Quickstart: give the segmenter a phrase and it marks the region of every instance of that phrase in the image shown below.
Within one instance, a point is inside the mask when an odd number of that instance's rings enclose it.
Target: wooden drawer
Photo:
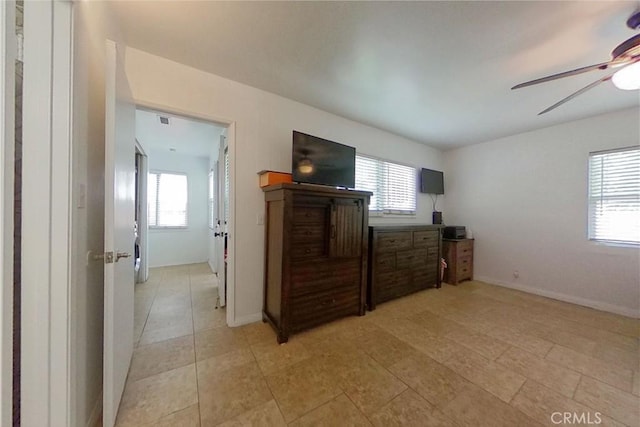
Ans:
[[[377,234],[376,251],[379,252],[388,252],[411,248],[412,244],[412,236],[410,231],[406,231],[402,232],[382,232]]]
[[[461,270],[459,269],[463,267],[468,268],[472,268],[472,256],[470,255],[466,255],[468,256],[460,257],[458,259],[456,265],[458,269],[459,272]]]
[[[312,241],[318,242],[320,241],[324,241],[327,235],[327,231],[324,222],[318,223],[298,223],[293,225],[292,230],[292,239],[296,248],[298,244],[305,244]]]
[[[438,273],[437,268],[429,267],[421,268],[413,270],[413,287],[417,289],[422,289],[435,286],[437,285]]]
[[[415,249],[413,250],[401,251],[397,252],[396,257],[397,257],[396,266],[398,270],[407,269],[421,266],[426,265],[428,257],[428,251],[425,249]]]
[[[456,274],[457,274],[456,281],[460,282],[462,280],[471,279],[472,275],[472,271],[471,267],[458,267]]]
[[[293,210],[293,220],[294,224],[312,223],[321,224],[325,224],[327,217],[327,208],[323,206],[300,206]]]
[[[334,288],[340,288],[352,286],[359,287],[361,276],[360,263],[358,259],[347,259],[335,261],[328,258],[323,259],[301,260],[292,263],[291,268],[291,295],[300,295],[320,292]]]
[[[467,256],[471,256],[473,252],[473,240],[464,240],[459,242],[458,242],[456,246],[456,256],[459,260],[460,259]]]
[[[299,259],[314,258],[321,257],[326,255],[326,250],[324,242],[313,241],[309,241],[304,243],[298,243],[295,247],[291,252],[291,257],[295,260]]]
[[[439,233],[438,229],[433,231],[415,231],[413,234],[413,247],[429,247],[434,246],[437,248],[439,240]]]
[[[411,292],[411,289],[409,285],[410,281],[410,272],[406,271],[398,271],[387,277],[385,281],[380,281],[377,288],[376,302],[378,303],[399,297],[407,294]]]
[[[472,259],[470,255],[465,257],[459,258],[456,267],[456,272],[458,280],[466,279],[471,278],[473,266],[472,265]]]
[[[291,309],[292,330],[296,331],[306,329],[313,326],[351,314],[355,314],[359,313],[360,289],[356,286],[348,288],[327,290],[322,292],[318,292],[292,298]]]
[[[396,253],[384,253],[375,256],[374,267],[376,272],[380,273],[382,272],[395,270],[396,266]]]
[[[388,287],[392,287],[396,285],[398,281],[399,276],[396,271],[386,271],[388,272],[377,273],[374,278],[375,284],[378,290]]]

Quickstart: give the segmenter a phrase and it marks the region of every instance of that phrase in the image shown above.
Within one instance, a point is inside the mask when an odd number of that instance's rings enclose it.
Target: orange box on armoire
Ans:
[[[289,173],[265,170],[259,172],[258,171],[259,179],[259,183],[260,187],[264,187],[280,183],[292,183],[292,175]]]

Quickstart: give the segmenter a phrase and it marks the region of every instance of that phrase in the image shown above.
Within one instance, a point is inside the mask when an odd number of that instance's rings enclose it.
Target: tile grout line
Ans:
[[[345,396],[352,404],[356,409],[369,423],[369,424],[373,426],[373,422],[369,416],[361,410],[349,396],[346,392],[343,391],[342,394],[346,395]],[[396,398],[399,395],[395,395],[387,404]],[[331,400],[334,400],[338,397],[335,398]]]
[[[154,287],[154,291],[152,300],[148,310],[146,314],[144,324],[141,330],[140,335],[137,339],[135,344],[134,351],[139,345],[140,340],[142,337],[146,328],[149,317],[156,299],[160,284],[161,284],[164,279],[164,274],[162,274],[159,282]],[[134,308],[135,306],[135,290],[134,292]]]
[[[263,371],[258,362],[253,349],[252,344],[248,343],[250,351],[261,375],[262,380],[264,381],[271,395],[271,396],[277,407],[283,420],[287,425],[291,423],[287,423],[283,412],[278,401],[275,396],[271,387]],[[248,339],[246,335],[246,331],[242,330],[243,334],[248,342]]]
[[[559,363],[546,358],[556,346],[573,351],[577,353],[581,356],[583,356],[594,359],[598,362],[607,363],[601,360],[583,353],[561,345],[559,344],[555,344],[547,353],[544,358],[544,360],[555,365],[579,374],[581,377],[577,385],[579,385],[583,377],[587,377],[606,385],[616,389],[621,392],[628,394],[633,395],[633,391],[626,390],[615,384],[612,384],[587,373],[580,371],[569,366],[563,365]],[[633,376],[635,371],[624,368],[619,369],[625,369],[631,371],[632,375],[631,380],[633,382]],[[631,385],[631,390],[633,390],[633,383]],[[574,392],[575,395],[575,389]]]
[[[520,386],[516,392],[507,403],[508,404],[516,409],[519,409],[514,406],[513,407],[512,403],[515,398],[521,391],[526,383],[530,380],[528,377],[524,376],[522,377],[525,377],[525,380]]]
[[[196,344],[195,337],[196,336],[195,327],[193,300],[192,288],[191,283],[191,268],[188,269],[189,289],[189,295],[191,304],[192,330],[192,336],[194,356],[194,362],[196,389],[196,394],[198,409],[198,417],[200,425],[203,425],[202,421],[202,417],[200,403],[199,383],[198,376],[198,365]]]

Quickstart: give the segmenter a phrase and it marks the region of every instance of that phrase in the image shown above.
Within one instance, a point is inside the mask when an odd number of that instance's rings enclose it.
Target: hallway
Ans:
[[[140,426],[149,423],[156,425],[160,418],[168,425],[199,425],[198,391],[196,377],[196,360],[205,360],[218,352],[232,348],[241,332],[226,328],[226,313],[224,308],[215,309],[218,295],[217,289],[218,281],[206,263],[150,269],[150,278],[146,283],[136,284],[135,295],[134,354],[117,420],[117,426]]]

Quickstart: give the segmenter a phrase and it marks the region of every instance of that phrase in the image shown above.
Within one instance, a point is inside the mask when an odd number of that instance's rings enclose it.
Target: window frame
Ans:
[[[151,221],[149,215],[151,211],[150,207],[148,207],[147,217],[148,223],[148,228],[151,230],[185,230],[189,228],[189,179],[188,174],[184,172],[164,170],[157,170],[149,170],[148,175],[160,175],[164,174],[169,175],[174,175],[185,176],[186,182],[187,194],[185,212],[185,221],[184,225],[151,225]],[[158,187],[156,191],[155,224],[158,224],[158,212],[159,214],[158,203],[160,190]],[[150,178],[148,176],[147,183],[147,189],[149,186]],[[147,193],[147,203],[149,203],[149,196],[150,192]],[[155,183],[159,183],[158,179]]]
[[[418,204],[418,174],[419,168],[413,165],[408,164],[362,153],[356,153],[356,166],[357,164],[357,158],[360,157],[370,160],[404,167],[412,169],[414,173],[413,185],[410,187],[413,192],[414,206],[413,210],[405,210],[394,208],[385,208],[384,206],[380,209],[372,204],[369,204],[369,217],[391,217],[395,216],[404,217],[410,216],[413,217],[417,216]],[[366,191],[370,190],[355,187],[357,189]],[[356,182],[357,180],[357,166],[356,168]]]
[[[593,211],[595,207],[593,200],[603,199],[602,193],[592,195],[592,160],[594,156],[613,154],[630,151],[636,151],[640,156],[640,146],[632,146],[614,149],[589,152],[587,162],[587,238],[589,242],[610,246],[627,247],[640,247],[640,235],[638,241],[634,240],[623,240],[607,238],[602,238],[596,237],[596,232],[595,215]],[[616,197],[608,196],[608,200],[630,200],[622,196]],[[640,214],[640,204],[637,212]]]

